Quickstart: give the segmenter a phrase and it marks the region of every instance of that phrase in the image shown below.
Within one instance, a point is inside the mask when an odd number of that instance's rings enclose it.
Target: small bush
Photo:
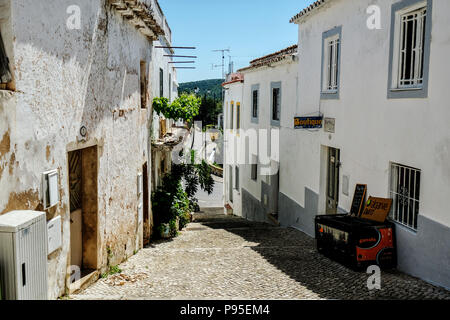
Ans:
[[[172,237],[177,236],[178,230],[182,230],[191,221],[191,212],[195,212],[199,211],[198,201],[195,197],[199,187],[211,194],[213,190],[214,182],[211,176],[211,170],[205,161],[198,165],[186,164],[173,164],[171,172],[167,174],[163,177],[162,185],[152,194],[152,204],[154,215],[155,237],[160,237],[165,228],[162,226],[169,223],[170,229],[170,234]],[[185,182],[185,186],[184,190],[181,182],[183,178]],[[179,228],[177,228],[177,219],[179,224]]]

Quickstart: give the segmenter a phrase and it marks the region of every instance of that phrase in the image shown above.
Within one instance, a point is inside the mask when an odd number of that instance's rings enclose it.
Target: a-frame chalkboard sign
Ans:
[[[355,192],[354,195],[350,212],[350,214],[356,217],[360,217],[364,209],[364,205],[367,191],[367,185],[363,184],[357,184],[355,188]]]

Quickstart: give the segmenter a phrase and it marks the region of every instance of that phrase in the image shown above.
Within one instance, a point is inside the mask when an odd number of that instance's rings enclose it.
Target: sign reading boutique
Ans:
[[[319,129],[323,127],[323,116],[314,116],[310,117],[295,117],[294,120],[294,128],[297,129]]]

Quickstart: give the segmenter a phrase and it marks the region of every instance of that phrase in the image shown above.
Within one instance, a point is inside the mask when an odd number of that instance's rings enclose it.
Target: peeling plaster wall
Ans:
[[[150,99],[159,88],[159,84],[155,86],[155,70],[159,70],[162,57],[156,59],[149,41],[101,0],[53,0],[49,1],[17,0],[12,2],[11,13],[14,58],[12,62],[15,70],[16,92],[0,91],[0,214],[17,209],[41,209],[41,172],[53,169],[59,169],[60,204],[46,212],[48,220],[60,214],[62,218],[63,246],[48,257],[49,297],[54,299],[65,293],[67,275],[66,271],[70,263],[70,224],[67,151],[93,146],[98,146],[98,202],[99,268],[104,272],[108,262],[113,265],[120,263],[142,247],[143,224],[138,225],[137,192],[137,176],[145,162],[150,164],[148,135],[150,110],[140,108],[140,61],[144,59],[150,67],[149,82]],[[81,30],[70,30],[66,28],[67,8],[71,5],[78,5],[81,9]],[[87,142],[77,142],[79,130],[84,124],[88,132]],[[107,255],[107,248],[111,249],[111,256]]]

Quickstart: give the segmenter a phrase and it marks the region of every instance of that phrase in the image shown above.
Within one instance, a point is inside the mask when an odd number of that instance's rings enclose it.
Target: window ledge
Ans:
[[[388,91],[388,99],[406,99],[421,98],[423,99],[428,98],[428,91],[426,87],[409,87],[404,88],[389,88]]]
[[[337,94],[338,92],[338,90],[334,90],[330,91],[321,91],[321,94]]]
[[[414,235],[417,235],[418,232],[419,231],[409,226],[402,223],[391,218],[388,218],[388,222],[389,221],[393,223],[397,226],[409,232]]]
[[[281,127],[281,121],[279,120],[275,120],[271,119],[271,121],[270,125],[276,127]]]
[[[407,87],[403,88],[392,88],[389,90],[393,92],[408,91],[416,91],[423,90],[423,87]]]
[[[340,96],[339,90],[334,90],[332,91],[321,91],[320,95],[320,99],[329,100],[337,100],[341,97]]]

